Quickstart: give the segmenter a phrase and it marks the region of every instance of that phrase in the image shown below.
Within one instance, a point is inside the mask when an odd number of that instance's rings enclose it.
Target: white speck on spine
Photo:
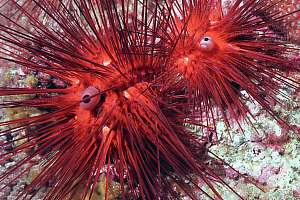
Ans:
[[[124,91],[123,94],[125,98],[130,99],[131,97],[131,95],[126,91]]]

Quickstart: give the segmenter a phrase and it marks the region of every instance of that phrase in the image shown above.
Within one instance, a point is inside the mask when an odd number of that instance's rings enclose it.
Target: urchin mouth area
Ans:
[[[91,100],[91,96],[89,95],[85,95],[84,97],[83,95],[82,102],[86,104],[90,102]]]
[[[218,47],[218,46],[214,38],[210,36],[205,36],[207,35],[203,36],[201,40],[200,39],[199,48],[200,48],[202,52],[211,53],[215,53],[217,51]]]
[[[100,103],[101,99],[101,93],[99,89],[97,87],[93,86],[88,86],[82,93],[80,99],[80,107],[85,110],[93,111],[97,106]]]

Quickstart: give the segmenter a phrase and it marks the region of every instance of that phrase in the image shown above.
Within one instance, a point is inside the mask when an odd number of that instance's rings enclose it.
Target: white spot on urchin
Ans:
[[[80,82],[80,80],[78,79],[74,79],[74,83],[77,84],[81,83]]]
[[[204,51],[210,52],[214,50],[216,46],[215,42],[212,37],[208,36],[204,36],[201,40],[199,44],[200,48]]]
[[[126,91],[124,91],[123,94],[125,98],[130,99],[131,97],[131,95]]]
[[[188,57],[184,57],[183,60],[184,64],[187,65],[189,61],[189,58]]]
[[[103,65],[106,66],[107,66],[112,62],[109,60],[105,60],[104,62],[103,60]]]
[[[104,134],[108,134],[109,133],[111,129],[107,126],[104,126],[102,129],[102,133]]]

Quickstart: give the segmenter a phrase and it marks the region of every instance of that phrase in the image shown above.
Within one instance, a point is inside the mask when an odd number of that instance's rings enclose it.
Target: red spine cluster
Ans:
[[[45,193],[45,199],[71,199],[77,194],[82,199],[91,198],[101,176],[106,176],[107,186],[114,178],[120,185],[123,199],[178,199],[182,195],[186,195],[193,199],[198,199],[200,194],[204,194],[211,198],[223,199],[214,185],[219,182],[233,191],[207,161],[213,155],[209,155],[206,140],[186,127],[195,126],[215,131],[215,121],[221,118],[230,126],[231,122],[247,121],[251,113],[245,102],[244,92],[280,122],[284,123],[273,110],[269,102],[274,101],[281,103],[278,97],[281,87],[297,88],[299,83],[281,73],[286,71],[299,72],[299,64],[289,60],[290,54],[300,51],[287,40],[287,35],[274,31],[274,25],[284,24],[289,16],[298,12],[294,10],[283,16],[273,10],[279,5],[275,2],[266,3],[262,0],[237,0],[224,12],[221,1],[209,0],[160,1],[156,0],[70,0],[64,1],[30,0],[23,3],[13,0],[0,0],[0,59],[28,68],[33,71],[43,72],[64,82],[66,87],[0,88],[0,94],[4,99],[13,96],[31,95],[23,100],[9,100],[1,102],[1,108],[33,107],[42,110],[40,115],[1,122],[1,137],[11,132],[15,135],[14,139],[0,144],[2,148],[13,144],[13,149],[9,152],[1,154],[0,164],[25,152],[26,156],[0,176],[0,181],[9,180],[17,170],[20,174],[12,179],[18,179],[29,172],[32,165],[38,165],[43,169],[23,191],[19,193],[18,199],[29,199],[49,182],[55,183]],[[5,10],[14,10],[15,14],[7,14]],[[23,130],[27,134],[17,134]]]

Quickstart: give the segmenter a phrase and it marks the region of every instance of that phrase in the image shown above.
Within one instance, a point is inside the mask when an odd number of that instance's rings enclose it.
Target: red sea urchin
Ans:
[[[42,169],[36,178],[19,194],[18,199],[32,198],[48,181],[54,184],[45,194],[45,199],[57,199],[72,198],[81,190],[80,198],[91,197],[101,174],[106,176],[107,184],[113,174],[121,185],[123,199],[178,199],[181,193],[174,189],[174,185],[191,198],[197,200],[197,190],[212,198],[222,198],[215,188],[216,182],[226,185],[220,176],[205,162],[208,158],[206,142],[186,128],[186,124],[201,125],[203,112],[206,116],[215,106],[228,109],[231,115],[237,120],[236,109],[243,115],[247,114],[244,104],[240,102],[240,88],[246,90],[266,109],[271,112],[270,107],[266,105],[267,99],[275,97],[277,86],[282,83],[292,87],[279,72],[285,70],[298,70],[298,66],[290,65],[285,51],[293,50],[285,45],[279,36],[265,38],[268,34],[253,34],[271,24],[258,17],[249,18],[253,11],[267,7],[251,7],[252,0],[243,4],[239,1],[229,10],[227,15],[223,15],[220,4],[208,1],[171,1],[158,3],[158,1],[84,0],[60,1],[34,0],[21,4],[14,0],[4,0],[2,9],[8,8],[17,11],[17,15],[6,15],[0,13],[1,21],[8,22],[0,25],[0,58],[18,65],[49,74],[67,83],[65,88],[0,88],[0,95],[5,97],[10,96],[30,94],[30,98],[23,100],[8,100],[0,104],[2,108],[21,107],[35,107],[46,112],[37,116],[17,119],[0,123],[5,129],[0,132],[1,137],[10,132],[16,133],[16,137],[11,141],[1,144],[1,148],[14,143],[14,148],[9,152],[1,155],[1,163],[24,152],[26,156],[0,176],[0,180],[11,179],[11,175],[19,169],[19,174],[12,179],[18,179],[28,172],[33,165],[39,165]],[[199,177],[208,189],[200,187],[194,177]],[[17,133],[21,130],[27,130],[25,136]],[[175,8],[181,12],[177,17],[174,12]],[[220,27],[220,20],[229,26]],[[205,22],[198,27],[199,18]],[[221,33],[231,34],[224,39]],[[214,34],[205,34],[209,28]],[[216,21],[213,27],[209,27],[212,21]],[[262,50],[253,47],[261,47],[268,44]],[[227,47],[232,50],[223,52]],[[38,157],[37,162],[30,162]],[[256,5],[262,6],[258,0]],[[241,66],[242,61],[247,68]],[[195,35],[191,38],[190,31]]]
[[[171,10],[170,15],[165,18],[165,29],[169,32],[162,32],[163,38],[169,42],[171,54],[169,68],[170,73],[174,75],[174,80],[181,83],[188,88],[186,92],[190,97],[190,102],[194,110],[199,111],[199,118],[210,121],[207,124],[214,123],[217,114],[213,111],[215,107],[224,120],[229,123],[233,119],[239,122],[241,117],[245,118],[251,112],[245,103],[242,91],[246,93],[281,123],[285,123],[276,116],[269,102],[280,102],[277,97],[280,93],[280,87],[297,88],[299,83],[291,80],[280,72],[285,71],[299,71],[300,67],[299,63],[295,63],[290,57],[300,49],[290,45],[286,35],[279,31],[280,26],[284,27],[284,23],[291,23],[291,16],[300,12],[296,7],[284,14],[278,13],[276,8],[283,4],[276,1],[268,2],[261,0],[237,0],[223,12],[220,1],[210,0],[196,0],[194,1],[172,1],[160,10]]]

